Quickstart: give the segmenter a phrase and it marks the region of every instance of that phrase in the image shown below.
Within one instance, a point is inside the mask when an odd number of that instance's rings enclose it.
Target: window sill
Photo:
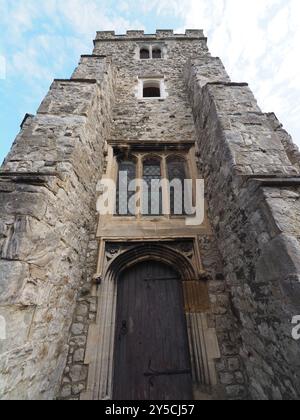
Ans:
[[[120,215],[114,214],[113,216],[114,218],[123,219],[127,221],[129,220],[133,220],[137,219],[137,216],[131,215]]]
[[[165,102],[166,98],[160,97],[152,97],[146,98],[148,97],[142,97],[144,98],[139,98],[138,97],[139,101],[146,102],[153,100],[154,102],[154,100],[163,102],[164,100]]]
[[[139,58],[138,61],[143,62],[148,62],[151,61],[149,62],[157,61],[161,61],[165,59],[163,58],[155,58],[143,59]]]

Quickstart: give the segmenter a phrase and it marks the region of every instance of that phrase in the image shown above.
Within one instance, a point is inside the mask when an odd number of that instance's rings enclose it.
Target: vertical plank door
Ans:
[[[121,275],[118,286],[117,318],[114,369],[114,392],[113,399],[118,400],[188,400],[192,398],[192,384],[188,340],[183,301],[182,283],[176,271],[163,263],[152,261],[146,261],[138,264]]]

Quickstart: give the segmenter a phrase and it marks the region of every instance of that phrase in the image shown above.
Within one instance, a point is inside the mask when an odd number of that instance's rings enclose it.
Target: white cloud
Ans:
[[[105,30],[114,30],[123,32],[132,27],[132,23],[122,17],[116,16],[110,17],[106,15],[105,10],[106,10],[101,3],[96,1],[74,0],[65,0],[62,2],[58,2],[57,9],[60,14],[64,16],[64,20],[70,24],[75,32],[87,35],[92,34],[94,35],[95,31],[101,28]]]
[[[65,70],[67,64],[79,58],[80,54],[90,53],[92,49],[92,41],[97,30],[114,30],[121,32],[141,26],[139,22],[127,20],[113,13],[107,14],[106,1],[87,0],[45,0],[41,2],[34,0],[21,1],[17,0],[11,0],[9,5],[6,0],[0,0],[0,28],[6,28],[2,31],[3,43],[6,47],[9,75],[14,75],[24,79],[29,83],[33,84],[37,81],[43,81],[49,83],[54,76]],[[33,33],[39,27],[39,33]],[[122,1],[124,9],[126,2]]]

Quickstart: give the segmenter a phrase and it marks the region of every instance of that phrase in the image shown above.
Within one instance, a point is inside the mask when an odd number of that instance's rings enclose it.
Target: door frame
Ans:
[[[117,304],[118,280],[122,272],[140,262],[148,260],[160,261],[170,266],[175,266],[184,286],[184,299],[193,376],[193,383],[203,381],[213,385],[216,381],[216,372],[213,360],[220,357],[215,333],[215,351],[209,355],[206,347],[212,336],[206,337],[207,325],[205,321],[206,315],[209,310],[209,298],[199,251],[198,243],[193,237],[179,240],[174,239],[143,241],[112,241],[105,239],[101,240],[98,267],[97,282],[94,286],[94,294],[98,301],[97,319],[95,324],[90,325],[85,360],[85,364],[89,366],[87,390],[81,396],[81,400],[111,400],[113,395],[114,358]],[[199,294],[207,296],[204,300]]]

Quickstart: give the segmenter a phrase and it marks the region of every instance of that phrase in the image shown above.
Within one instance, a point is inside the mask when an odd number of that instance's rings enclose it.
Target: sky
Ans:
[[[0,0],[0,164],[8,152],[26,112],[34,115],[54,78],[69,78],[78,63],[81,54],[91,54],[93,46],[92,41],[97,30],[114,30],[119,34],[125,33],[127,29],[144,29],[146,33],[153,33],[157,29],[173,29],[178,33],[184,33],[185,29],[203,29],[208,37],[208,44],[212,54],[221,57],[233,81],[240,82],[248,82],[264,112],[274,112],[293,137],[295,142],[300,145],[300,0],[81,0]]]

